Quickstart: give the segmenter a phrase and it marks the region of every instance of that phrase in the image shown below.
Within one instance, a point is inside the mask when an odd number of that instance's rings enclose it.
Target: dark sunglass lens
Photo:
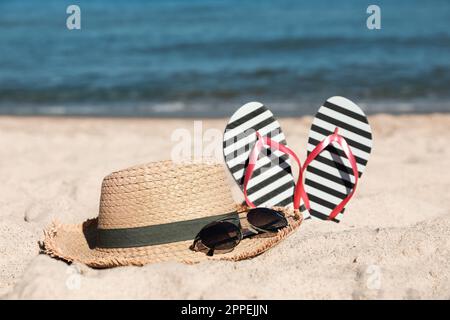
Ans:
[[[285,227],[289,224],[286,219],[283,215],[276,211],[268,208],[256,208],[250,210],[247,214],[247,219],[250,224],[255,227],[263,230],[270,231],[275,231]]]
[[[241,231],[237,226],[232,223],[228,222],[213,222],[202,229],[199,234],[199,237],[204,245],[209,248],[217,250],[225,250],[230,249],[234,247],[238,244],[241,239]]]

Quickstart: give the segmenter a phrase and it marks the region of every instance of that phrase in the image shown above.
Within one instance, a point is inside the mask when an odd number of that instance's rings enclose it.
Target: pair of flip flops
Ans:
[[[309,134],[306,159],[302,166],[294,152],[288,147],[285,136],[278,121],[267,107],[257,102],[250,102],[238,109],[229,120],[224,132],[223,147],[225,161],[232,175],[244,193],[247,204],[257,207],[269,207],[278,206],[299,208],[305,217],[313,216],[321,219],[339,222],[342,218],[346,205],[355,192],[358,181],[365,169],[372,147],[372,132],[366,116],[359,106],[345,98],[336,96],[328,99],[319,109],[313,121]],[[294,178],[291,166],[292,158],[300,165],[297,183]]]

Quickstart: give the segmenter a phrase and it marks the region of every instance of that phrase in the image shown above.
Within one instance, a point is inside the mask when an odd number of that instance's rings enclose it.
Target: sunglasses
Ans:
[[[272,209],[266,208],[255,208],[249,210],[246,216],[248,227],[244,229],[241,226],[239,218],[228,218],[212,222],[202,228],[195,238],[193,243],[190,248],[192,251],[207,251],[207,255],[211,256],[215,253],[224,253],[232,251],[240,242],[244,238],[263,233],[272,233],[287,226],[288,222],[282,213]]]

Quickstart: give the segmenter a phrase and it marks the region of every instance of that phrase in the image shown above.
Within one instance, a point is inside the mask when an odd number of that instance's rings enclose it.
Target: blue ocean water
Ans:
[[[312,114],[328,96],[343,95],[359,103],[369,112],[417,112],[450,111],[450,0],[423,1],[415,0],[381,1],[352,0],[348,1],[252,0],[176,0],[114,0],[70,0],[22,1],[2,0],[0,4],[0,114],[71,114],[133,116],[139,115],[160,116],[226,116],[243,103],[254,100],[266,103],[278,115],[293,115]],[[66,7],[75,3],[81,7],[81,30],[69,31],[66,27]],[[366,26],[366,9],[372,3],[381,7],[382,30],[368,30]]]

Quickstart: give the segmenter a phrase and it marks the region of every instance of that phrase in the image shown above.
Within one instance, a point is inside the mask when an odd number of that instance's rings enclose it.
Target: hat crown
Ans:
[[[133,167],[115,172],[105,177],[102,184],[98,224],[100,229],[111,229],[137,227],[154,225],[194,219],[223,214],[235,210],[235,206],[230,189],[227,183],[223,165],[215,163],[175,163],[171,161],[161,161]]]

